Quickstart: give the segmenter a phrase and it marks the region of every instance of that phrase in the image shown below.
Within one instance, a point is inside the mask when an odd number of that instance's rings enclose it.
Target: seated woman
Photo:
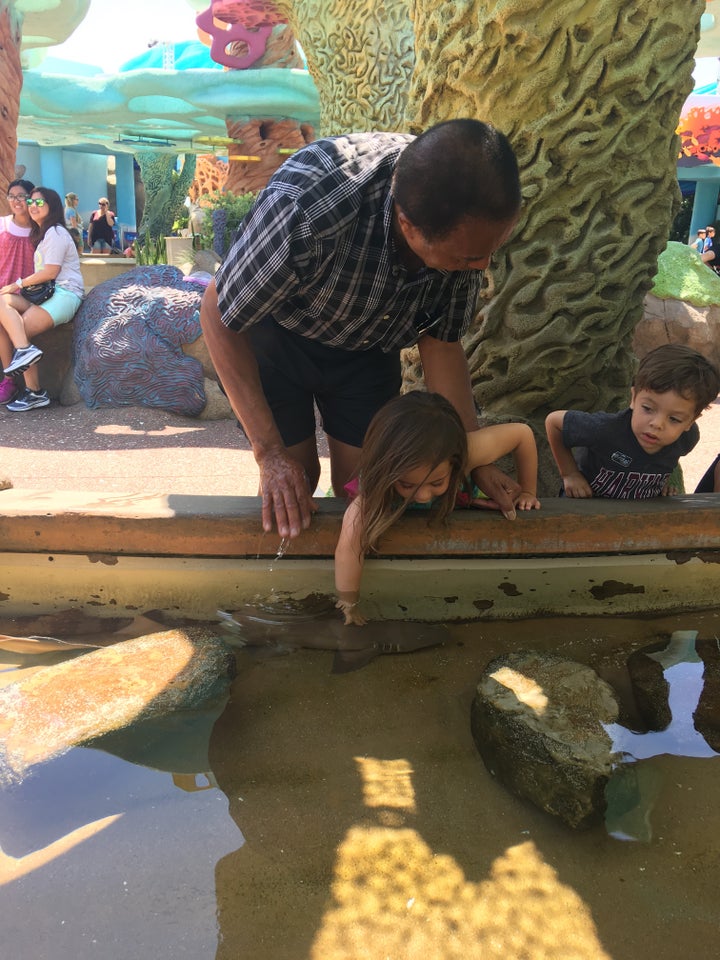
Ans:
[[[30,342],[34,336],[71,320],[80,306],[84,290],[77,248],[65,225],[62,200],[55,190],[43,187],[35,187],[27,201],[32,221],[30,238],[34,246],[34,272],[0,288],[0,356],[14,348],[11,361],[3,369],[7,376],[24,373],[25,387],[17,398],[6,406],[9,411],[18,412],[46,406],[50,403],[47,391],[41,390],[37,371],[34,366],[42,356],[42,351]],[[23,295],[23,288],[55,280],[55,287],[51,297],[40,304],[34,304]]]
[[[10,284],[17,277],[29,275],[32,271],[34,249],[30,239],[32,221],[29,215],[27,201],[34,187],[33,183],[24,179],[15,179],[8,186],[7,199],[12,213],[0,218],[0,288]],[[4,404],[14,399],[17,393],[17,387],[14,377],[4,377],[0,382],[0,404]],[[5,342],[0,344],[0,359],[3,368],[11,362],[12,348]]]

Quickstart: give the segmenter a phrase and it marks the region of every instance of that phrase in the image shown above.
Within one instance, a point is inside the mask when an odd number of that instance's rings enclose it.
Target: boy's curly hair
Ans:
[[[680,344],[667,344],[656,348],[643,357],[631,385],[637,390],[649,390],[659,394],[672,390],[686,399],[694,402],[696,417],[715,400],[720,392],[720,373],[714,364],[694,349]]]

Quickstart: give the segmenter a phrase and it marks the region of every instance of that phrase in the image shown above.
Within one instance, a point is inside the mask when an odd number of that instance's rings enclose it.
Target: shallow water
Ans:
[[[653,757],[636,764],[652,787],[645,817],[650,842],[622,842],[600,827],[578,834],[507,792],[485,769],[470,734],[470,704],[486,662],[509,649],[546,649],[588,664],[613,685],[623,704],[622,723],[638,726],[624,665],[628,653],[679,630],[698,630],[701,638],[720,635],[720,610],[658,619],[559,619],[517,623],[485,622],[451,627],[446,644],[406,654],[379,656],[361,669],[333,675],[331,651],[265,646],[237,650],[238,674],[223,713],[205,726],[168,729],[153,738],[132,731],[101,749],[79,748],[35,769],[21,785],[0,791],[0,863],[5,941],[19,960],[150,957],[274,960],[386,958],[593,958],[675,960],[690,948],[700,958],[716,956],[720,922],[716,891],[720,878],[719,813],[720,764],[716,758]],[[36,658],[4,655],[8,671],[53,662],[54,654]],[[0,631],[18,634],[18,625],[5,622]]]

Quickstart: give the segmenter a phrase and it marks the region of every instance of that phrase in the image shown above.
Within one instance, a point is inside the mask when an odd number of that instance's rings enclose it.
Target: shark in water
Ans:
[[[346,673],[364,666],[381,655],[409,653],[425,648],[444,644],[449,638],[447,625],[400,620],[372,621],[363,626],[345,626],[335,610],[313,617],[278,614],[248,606],[232,613],[217,610],[221,624],[236,644],[249,647],[274,647],[280,649],[292,649],[335,650],[332,673]]]

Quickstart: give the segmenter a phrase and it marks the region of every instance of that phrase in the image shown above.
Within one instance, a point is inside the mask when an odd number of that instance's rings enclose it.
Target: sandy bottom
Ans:
[[[623,702],[625,723],[635,722],[624,665],[627,653],[680,629],[699,631],[701,638],[720,635],[720,611],[655,619],[562,619],[453,626],[446,644],[409,654],[379,656],[361,669],[334,675],[331,652],[265,647],[237,650],[238,674],[222,714],[188,731],[148,739],[102,750],[79,749],[38,768],[23,784],[0,791],[0,869],[4,937],[18,960],[151,957],[283,960],[446,958],[592,958],[676,960],[689,950],[700,959],[716,956],[720,918],[716,893],[720,875],[720,762],[669,756],[640,761],[654,785],[645,820],[650,842],[624,842],[609,836],[603,826],[578,834],[506,791],[485,769],[470,734],[470,703],[486,662],[506,649],[548,649],[592,666],[614,686]],[[29,657],[5,654],[6,669],[31,667]],[[193,745],[183,758],[182,742]]]

